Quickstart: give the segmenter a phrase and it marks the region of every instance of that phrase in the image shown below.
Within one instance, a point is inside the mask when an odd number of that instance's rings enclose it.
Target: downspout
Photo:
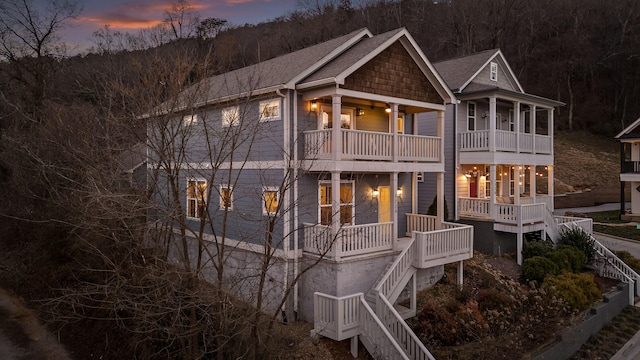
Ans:
[[[284,264],[284,270],[282,296],[284,300],[288,285],[289,257],[289,250],[290,248],[288,239],[283,239],[283,249],[285,261]],[[283,119],[284,144],[283,148],[288,150],[290,142],[288,106],[283,106],[282,120]],[[284,165],[283,169],[284,173],[285,181],[287,181],[287,171],[290,161],[290,157],[285,149],[284,158]],[[283,218],[283,236],[289,233],[288,229],[290,225],[289,214],[286,214]],[[283,323],[287,323],[286,309],[287,305],[286,301],[284,301],[281,311],[281,315]],[[280,89],[276,89],[276,94],[283,99],[283,104],[286,104],[286,96],[282,93]],[[284,194],[283,204],[288,204],[290,196],[287,190]]]
[[[459,149],[457,145],[457,117],[458,105],[461,100],[457,100],[452,102],[453,108],[453,138],[452,142],[454,147],[452,152],[453,154],[453,158],[452,162],[453,166],[452,173],[454,174],[453,189],[453,206],[454,220],[459,221],[458,204],[458,189],[457,178],[458,174],[457,170],[459,166],[458,161],[458,153]]]

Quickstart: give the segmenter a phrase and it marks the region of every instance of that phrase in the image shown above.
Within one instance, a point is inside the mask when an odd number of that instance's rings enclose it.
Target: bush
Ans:
[[[588,261],[592,261],[595,255],[594,243],[595,243],[593,238],[583,230],[580,228],[565,229],[560,235],[559,242],[560,245],[567,245],[576,247],[586,255]]]
[[[553,250],[553,246],[551,242],[543,240],[537,241],[530,241],[525,244],[522,253],[524,260],[535,256],[540,256],[545,257],[549,252]]]
[[[583,252],[574,246],[560,245],[557,249],[547,253],[547,257],[558,266],[560,272],[564,271],[577,273],[580,272],[587,262],[587,257]]]
[[[477,296],[477,300],[479,309],[483,311],[498,309],[503,309],[511,306],[514,301],[508,297],[505,293],[498,290],[494,288],[488,288],[484,289],[480,289]]]
[[[427,211],[427,215],[436,216],[437,214],[437,195],[433,200]],[[448,209],[446,199],[444,201],[444,218],[446,221],[449,217]]]
[[[553,261],[548,258],[540,256],[535,256],[528,259],[524,260],[522,268],[524,278],[529,281],[536,281],[541,284],[547,275],[557,275],[559,272],[559,268]]]
[[[614,253],[626,264],[637,272],[640,272],[640,260],[634,257],[627,251],[615,251]]]
[[[572,308],[580,311],[588,309],[597,300],[601,299],[602,294],[594,280],[593,275],[588,273],[574,274],[576,273],[564,273],[556,276],[549,276],[544,280],[543,285],[548,291],[562,297]]]

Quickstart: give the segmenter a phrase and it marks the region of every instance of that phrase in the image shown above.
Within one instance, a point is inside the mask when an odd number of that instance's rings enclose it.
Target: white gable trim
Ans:
[[[460,87],[459,92],[461,92],[478,76],[480,72],[488,66],[491,62],[495,61],[495,58],[499,56],[502,61],[506,67],[508,72],[513,80],[519,92],[523,93],[525,92],[507,61],[500,49],[498,49],[483,65],[479,67],[473,75]]]
[[[640,118],[637,119],[618,134],[614,137],[617,139],[623,135],[627,134],[634,130],[639,124],[640,126]]]
[[[289,89],[295,89],[297,83],[317,70],[350,48],[358,42],[363,38],[366,37],[370,38],[373,37],[372,33],[366,28],[356,34],[350,39],[346,41],[340,46],[335,49],[312,65],[297,75],[286,83],[285,87]]]
[[[402,29],[397,33],[379,46],[376,49],[360,59],[336,77],[337,83],[343,85],[346,78],[385,50],[394,43],[399,40],[409,54],[420,68],[424,74],[436,89],[439,95],[444,99],[445,103],[451,103],[455,101],[455,97],[451,91],[420,49],[406,29]]]

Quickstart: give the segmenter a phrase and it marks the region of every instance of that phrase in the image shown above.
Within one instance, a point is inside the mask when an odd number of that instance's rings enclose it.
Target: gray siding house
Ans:
[[[546,231],[553,222],[553,134],[554,108],[565,104],[526,93],[500,50],[489,50],[472,55],[435,63],[435,67],[459,101],[447,105],[444,137],[446,162],[445,187],[444,192],[448,201],[449,217],[476,226],[475,249],[490,253],[516,252],[520,263],[524,233]],[[436,193],[429,181],[419,185],[419,197],[433,198]],[[436,122],[432,114],[425,113],[418,116],[418,122],[428,127]]]
[[[171,256],[181,263],[196,258],[206,280],[221,276],[215,261],[225,261],[224,278],[234,285],[233,292],[248,301],[255,301],[256,289],[264,288],[264,308],[282,312],[283,319],[296,317],[314,323],[315,333],[338,340],[351,338],[354,354],[359,339],[374,357],[395,357],[402,353],[411,358],[427,358],[431,356],[403,321],[416,313],[416,292],[435,283],[442,276],[444,263],[458,263],[458,281],[462,282],[462,263],[473,255],[473,226],[444,221],[445,181],[446,155],[453,150],[447,135],[456,128],[455,115],[444,114],[448,104],[456,103],[455,96],[404,28],[374,36],[366,28],[335,39],[241,69],[209,78],[186,89],[173,107],[167,104],[157,112],[167,119],[149,126],[149,173],[157,189],[156,199],[165,209],[154,216],[158,222],[171,228],[173,236],[191,244],[187,251],[176,247]],[[460,174],[475,166],[494,173],[498,167],[491,159],[465,162]],[[421,215],[424,201],[432,201],[437,194],[437,215]],[[422,200],[421,186],[427,187],[432,194]],[[510,164],[537,164],[533,161],[506,161]],[[398,300],[409,299],[407,306],[398,305]],[[485,196],[494,200],[496,191]],[[258,283],[266,274],[267,284]],[[543,164],[551,164],[547,153]]]

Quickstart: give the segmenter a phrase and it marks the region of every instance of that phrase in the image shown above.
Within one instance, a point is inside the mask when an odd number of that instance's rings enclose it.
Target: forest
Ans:
[[[267,339],[279,314],[264,314],[239,305],[233,312],[228,310],[234,303],[218,288],[202,288],[197,281],[199,274],[170,264],[162,254],[150,253],[140,240],[150,237],[145,216],[156,210],[147,192],[129,188],[130,179],[123,172],[123,155],[146,138],[145,114],[179,95],[186,87],[208,77],[259,62],[366,27],[375,34],[405,26],[431,63],[500,47],[526,92],[566,103],[556,113],[556,130],[590,132],[609,139],[640,116],[640,3],[636,0],[412,0],[400,1],[300,0],[297,10],[261,24],[231,25],[223,18],[201,18],[187,0],[178,0],[166,14],[162,25],[135,33],[124,33],[107,26],[93,34],[93,47],[80,53],[62,43],[59,34],[82,10],[72,1],[51,2],[45,12],[27,0],[0,1],[0,225],[1,283],[36,303],[60,331],[62,341],[71,344],[80,336],[105,342],[103,332],[113,335],[108,347],[112,358],[134,352],[141,358],[179,357],[258,358],[268,350]],[[87,356],[100,346],[90,343],[76,353]],[[270,266],[271,254],[266,254],[264,268]],[[280,220],[273,217],[270,227]]]

